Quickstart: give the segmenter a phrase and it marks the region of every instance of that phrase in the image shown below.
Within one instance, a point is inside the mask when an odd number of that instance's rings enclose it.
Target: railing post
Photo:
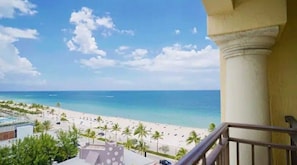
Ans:
[[[290,128],[297,129],[297,120],[292,116],[285,116],[285,120],[288,124],[289,123]],[[291,151],[291,164],[293,165],[297,165],[297,155],[296,151]],[[291,139],[290,138],[291,142],[291,145],[297,146],[297,135],[290,135]]]
[[[224,158],[225,156],[224,165],[229,165],[230,161],[229,163],[229,141],[226,146],[224,153],[225,152]],[[223,137],[227,139],[229,139],[229,126],[225,131],[224,133],[223,131]]]

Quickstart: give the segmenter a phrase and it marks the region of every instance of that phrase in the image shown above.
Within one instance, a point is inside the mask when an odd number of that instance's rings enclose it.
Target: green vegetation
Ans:
[[[177,153],[176,156],[177,161],[178,160],[182,158],[183,156],[187,154],[188,151],[184,148],[180,148]]]
[[[94,139],[96,138],[96,134],[95,131],[91,131],[90,135],[89,136],[91,139],[92,137],[93,143],[94,145]]]
[[[57,140],[50,135],[43,133],[38,136],[32,136],[26,137],[22,140],[18,140],[17,142],[13,143],[11,147],[0,147],[0,164],[3,165],[25,165],[29,164],[34,165],[48,165],[52,164],[54,160],[60,162],[73,157],[77,155],[78,151],[77,144],[77,133],[74,129],[67,131],[59,131]]]
[[[44,127],[44,129],[46,132],[51,129],[52,126],[50,121],[48,120],[47,120],[42,123]]]
[[[114,124],[112,127],[112,131],[115,132],[115,140],[117,143],[117,132],[119,132],[121,128],[120,128],[118,123]]]
[[[210,123],[208,130],[209,132],[213,132],[215,130],[216,126],[214,123]]]
[[[31,110],[27,110],[22,108],[10,106],[11,105],[5,104],[8,102],[0,102],[0,107],[3,108],[13,111],[16,111],[20,113],[35,114],[41,114],[41,111],[37,109],[35,111]]]
[[[176,156],[171,155],[163,153],[153,151],[149,150],[148,150],[145,152],[153,154],[167,158],[174,159],[176,159]]]
[[[62,116],[60,120],[63,121],[68,121],[67,118],[63,117]]]
[[[135,149],[139,150],[141,153],[145,153],[149,148],[149,146],[144,143],[146,142],[142,141],[138,141],[137,146],[136,144]]]
[[[54,109],[51,109],[50,114],[52,114],[53,115],[55,111]]]
[[[100,123],[104,121],[103,120],[101,116],[98,116],[96,119],[96,120],[98,123],[98,127],[96,128],[100,128]]]
[[[137,146],[136,145],[136,149],[142,152],[147,152],[145,151],[149,148],[148,147],[143,140],[143,137],[146,137],[148,135],[148,131],[147,131],[145,126],[141,123],[140,122],[138,126],[136,129],[135,128],[134,135],[139,135],[137,136],[141,139],[140,140]]]
[[[162,135],[163,137],[163,135],[159,133],[161,132],[156,131],[155,132],[152,136],[153,139],[157,141],[157,153],[158,151],[158,147],[159,139],[163,139]]]
[[[124,130],[123,129],[122,135],[125,135],[127,139],[126,140],[128,143],[129,137],[130,137],[132,133],[128,125]]]
[[[69,121],[67,120],[67,116],[64,112],[59,116],[61,117],[60,120],[63,121]]]
[[[77,149],[78,143],[78,132],[75,126],[74,127],[73,125],[72,130],[66,131],[58,131],[57,135],[58,139],[58,144],[57,142],[58,150],[58,151],[55,158],[58,162],[64,161],[68,159],[72,158],[76,156],[78,152],[78,147]]]
[[[109,128],[108,127],[107,125],[103,125],[105,126],[101,127],[101,130],[104,131],[105,137],[105,142],[107,139],[106,135],[107,137],[107,132]]]
[[[52,126],[50,121],[48,120],[47,120],[42,123],[37,120],[35,120],[34,123],[34,131],[35,133],[39,132],[43,132],[46,131],[46,132],[51,129]]]
[[[65,113],[64,112],[61,114],[61,118],[66,118],[67,117]]]
[[[85,136],[89,138],[90,138],[91,133],[91,129],[89,128],[85,130],[85,134],[82,135]],[[88,141],[89,143],[89,140]]]
[[[143,137],[146,137],[148,134],[148,132],[145,127],[142,123],[139,123],[138,127],[135,129],[134,134],[134,135],[138,135],[138,136],[141,140],[142,141],[143,141]]]
[[[124,143],[124,147],[126,147],[129,151],[134,145],[132,139],[127,139],[126,143]]]
[[[41,110],[47,109],[43,106],[44,105],[38,104],[33,103],[30,107],[29,105],[29,109],[34,109],[34,108],[38,110],[42,109]]]
[[[199,143],[201,140],[201,139],[197,134],[195,131],[191,131],[189,136],[186,141],[187,141],[187,144],[190,144],[194,142],[195,144],[195,145]]]

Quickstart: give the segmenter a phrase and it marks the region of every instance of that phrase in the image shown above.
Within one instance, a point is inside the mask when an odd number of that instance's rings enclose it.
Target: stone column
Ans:
[[[222,57],[226,59],[225,94],[225,122],[231,122],[264,125],[270,125],[269,102],[268,98],[266,61],[267,57],[271,52],[271,48],[274,44],[279,30],[278,26],[274,26],[246,31],[214,36],[210,37],[218,44]],[[241,131],[233,128],[230,132],[230,136],[261,141],[270,141],[271,137],[270,134],[257,131]],[[240,145],[240,165],[251,164],[250,146]],[[255,154],[257,163],[255,164],[267,164],[265,157],[267,155],[266,150],[256,149],[257,150]],[[231,164],[236,164],[235,148],[232,143],[230,147],[230,158]]]

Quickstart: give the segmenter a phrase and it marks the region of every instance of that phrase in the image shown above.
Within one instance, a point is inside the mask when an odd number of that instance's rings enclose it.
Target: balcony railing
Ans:
[[[230,128],[234,129],[247,130],[251,130],[272,133],[278,133],[290,135],[289,138],[294,139],[292,138],[297,137],[297,129],[293,127],[291,122],[295,122],[292,118],[288,119],[286,116],[286,121],[290,123],[291,128],[287,128],[268,126],[253,125],[249,124],[229,123],[222,123],[218,128],[202,141],[180,160],[176,165],[194,165],[198,164],[205,165],[229,165],[229,157],[230,159],[229,150],[229,146],[231,143],[235,143],[236,164],[239,165],[240,161],[239,157],[240,153],[240,144],[245,144],[250,146],[250,152],[251,158],[248,163],[246,162],[243,164],[249,164],[253,165],[256,164],[255,153],[255,148],[260,146],[262,148],[266,148],[267,152],[266,151],[267,155],[260,155],[267,157],[269,165],[273,164],[273,157],[272,150],[280,150],[285,153],[285,161],[287,165],[293,165],[297,164],[297,162],[294,162],[297,156],[296,155],[297,147],[293,139],[291,144],[278,144],[274,143],[257,141],[249,139],[246,139],[235,137],[230,136]]]

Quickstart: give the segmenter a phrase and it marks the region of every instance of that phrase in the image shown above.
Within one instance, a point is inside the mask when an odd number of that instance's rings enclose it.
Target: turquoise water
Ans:
[[[216,124],[220,124],[220,91],[44,91],[40,92],[0,92],[0,100],[14,100],[19,102],[43,104],[49,106],[56,106],[57,102],[60,102],[62,108],[68,109],[81,112],[90,113],[107,116],[113,116],[160,123],[170,124],[193,127],[206,128],[208,127],[209,123],[213,122]]]

